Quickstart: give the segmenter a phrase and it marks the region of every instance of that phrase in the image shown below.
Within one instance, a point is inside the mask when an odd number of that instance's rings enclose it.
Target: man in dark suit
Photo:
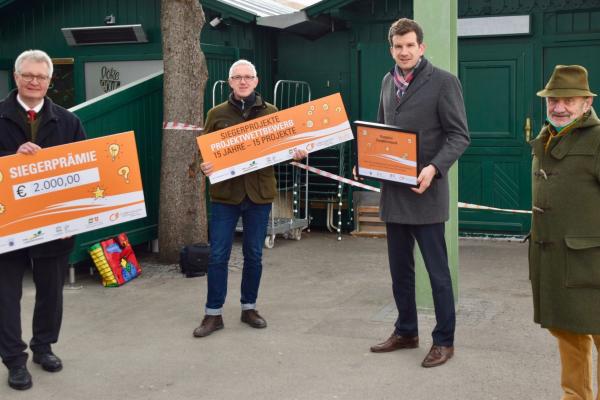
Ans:
[[[399,315],[392,335],[385,341],[370,348],[372,352],[385,352],[408,348],[417,348],[419,343],[415,294],[414,246],[415,238],[419,245],[431,283],[437,324],[433,332],[433,345],[422,363],[422,367],[433,367],[444,364],[454,353],[455,307],[444,233],[444,226],[449,217],[449,186],[447,176],[448,170],[464,151],[470,142],[461,86],[457,78],[449,73],[435,67],[424,57],[425,48],[422,29],[415,21],[403,18],[392,24],[389,33],[390,51],[395,64],[391,71],[384,76],[381,87],[378,122],[419,132],[419,172],[416,188],[388,182],[383,182],[380,206],[380,217],[386,224],[389,262],[393,286],[393,293]]]
[[[33,353],[33,361],[50,373],[62,370],[62,361],[52,352],[51,345],[57,342],[62,319],[63,297],[63,284],[69,256],[74,244],[74,237],[69,237],[0,255],[0,355],[9,372],[8,383],[13,389],[26,390],[32,386],[32,378],[26,367],[28,357],[26,344],[21,337],[20,301],[22,296],[22,283],[25,270],[31,268],[36,289],[36,299],[33,318],[33,336],[29,345]],[[65,144],[85,139],[85,134],[79,119],[68,111],[52,102],[46,95],[53,72],[52,61],[44,51],[30,50],[22,53],[15,62],[14,78],[18,88],[0,102],[0,156],[16,154],[34,155],[42,148]]]

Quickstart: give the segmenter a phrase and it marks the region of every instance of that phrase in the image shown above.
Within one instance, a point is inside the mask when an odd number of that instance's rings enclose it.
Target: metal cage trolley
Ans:
[[[267,248],[274,248],[276,235],[281,235],[287,239],[301,240],[302,231],[309,227],[308,176],[307,172],[286,162],[274,166],[277,179],[277,196],[274,202],[269,224],[268,233],[264,243]],[[311,100],[311,92],[309,82],[289,80],[280,80],[275,83],[273,98],[275,106],[281,110],[307,102]],[[308,155],[306,160],[308,164]]]

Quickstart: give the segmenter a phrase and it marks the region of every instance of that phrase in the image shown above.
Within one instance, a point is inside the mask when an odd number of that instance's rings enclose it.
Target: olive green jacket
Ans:
[[[600,121],[593,109],[565,136],[552,138],[547,150],[543,147],[549,135],[547,127],[543,128],[539,136],[531,142],[533,150],[532,179],[532,200],[533,210],[529,254],[530,276],[533,292],[535,322],[546,328],[557,328],[583,334],[600,334]]]
[[[211,185],[209,190],[211,201],[228,204],[240,204],[247,195],[252,202],[258,204],[267,204],[273,202],[276,192],[276,181],[273,166],[265,168],[239,176]],[[210,133],[263,116],[274,113],[278,111],[275,106],[264,101],[257,92],[254,105],[243,111],[233,104],[231,95],[229,100],[214,107],[207,114],[204,133]]]

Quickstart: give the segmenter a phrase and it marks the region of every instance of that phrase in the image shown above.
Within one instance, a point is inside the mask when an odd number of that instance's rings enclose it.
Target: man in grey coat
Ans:
[[[390,52],[396,64],[392,70],[384,76],[381,87],[378,122],[418,132],[419,147],[418,186],[414,188],[404,185],[388,182],[383,183],[379,215],[386,224],[389,261],[394,299],[399,313],[394,332],[387,340],[370,348],[372,352],[386,352],[419,346],[415,293],[414,246],[415,238],[419,245],[431,283],[437,324],[433,332],[433,345],[422,363],[422,367],[434,367],[444,364],[454,354],[455,307],[444,234],[445,224],[449,217],[449,187],[447,172],[464,151],[470,142],[461,86],[457,78],[449,73],[435,67],[423,57],[425,50],[422,29],[414,20],[403,18],[392,24],[389,32]]]

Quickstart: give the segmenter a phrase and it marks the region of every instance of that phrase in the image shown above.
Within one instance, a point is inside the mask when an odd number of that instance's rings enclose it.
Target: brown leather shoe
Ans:
[[[214,315],[216,316],[209,315],[205,315],[200,326],[196,328],[193,332],[194,337],[204,337],[209,335],[216,331],[224,328],[223,320],[221,315]]]
[[[253,309],[243,310],[241,314],[241,321],[251,326],[251,327],[260,329],[262,328],[266,328],[267,324],[263,317],[259,314],[257,310]]]
[[[423,361],[421,365],[426,368],[434,367],[439,366],[447,362],[451,358],[453,357],[454,351],[454,346],[442,346],[432,345],[431,349]]]
[[[408,349],[417,348],[419,345],[419,340],[418,336],[412,337],[399,336],[393,333],[387,340],[371,347],[369,351],[376,353],[389,352],[401,349]]]

